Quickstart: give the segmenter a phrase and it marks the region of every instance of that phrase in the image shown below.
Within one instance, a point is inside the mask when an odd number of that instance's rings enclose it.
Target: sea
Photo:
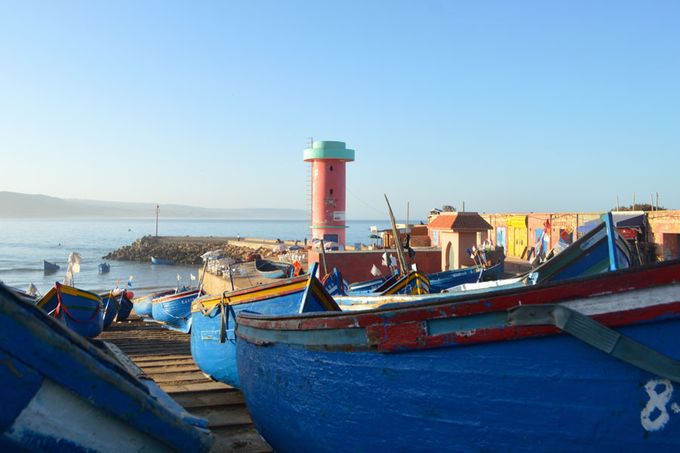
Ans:
[[[127,287],[130,280],[132,291],[141,294],[163,288],[190,283],[192,274],[197,275],[197,266],[161,266],[137,262],[108,260],[111,270],[106,274],[98,274],[98,265],[103,262],[103,256],[146,235],[154,235],[156,226],[154,219],[0,219],[0,281],[23,290],[32,282],[42,294],[49,290],[57,280],[63,282],[69,253],[76,252],[82,256],[80,273],[75,275],[75,286],[99,293],[117,287]],[[161,219],[158,226],[158,236],[202,236],[255,238],[293,240],[303,240],[310,237],[309,222],[301,220]],[[381,229],[389,227],[386,221],[347,221],[347,244],[369,243],[370,227],[374,225]],[[44,275],[43,259],[62,266],[56,274]]]

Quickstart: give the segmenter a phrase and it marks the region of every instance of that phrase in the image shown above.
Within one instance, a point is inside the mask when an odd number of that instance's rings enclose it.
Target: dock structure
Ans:
[[[168,330],[153,322],[144,322],[140,317],[132,316],[128,321],[114,324],[98,338],[116,345],[148,376],[154,380],[161,388],[192,414],[206,419],[216,439],[212,452],[271,452],[271,448],[259,435],[253,424],[240,391],[230,386],[208,379],[195,364],[190,353],[190,335]]]

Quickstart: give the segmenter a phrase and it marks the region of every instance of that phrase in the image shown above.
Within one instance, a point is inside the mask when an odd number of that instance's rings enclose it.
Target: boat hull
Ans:
[[[137,297],[133,299],[133,308],[136,314],[142,317],[152,318],[152,306],[151,301],[155,298],[169,295],[175,293],[174,289],[157,292]]]
[[[293,451],[302,447],[311,451],[331,451],[339,445],[349,451],[479,451],[606,451],[615,449],[677,451],[680,447],[680,394],[673,391],[680,385],[678,341],[680,334],[680,261],[642,269],[622,271],[571,281],[423,303],[352,313],[275,317],[241,313],[238,318],[237,363],[242,390],[255,425],[276,451]],[[541,308],[571,313],[579,321],[577,330],[534,314]],[[672,362],[672,368],[655,365],[663,363],[661,353]]]
[[[175,403],[151,380],[140,381],[135,377],[141,371],[129,368],[112,353],[115,347],[101,343],[96,346],[63,326],[37,308],[15,299],[0,285],[0,360],[8,366],[0,367],[0,400],[4,404],[0,415],[0,447],[5,451],[165,451],[172,448],[183,451],[208,450],[212,442],[206,422],[191,416]]]
[[[243,311],[247,311],[265,314],[290,314],[336,310],[340,310],[329,295],[322,290],[322,285],[312,276],[311,279],[295,279],[291,282],[282,284],[277,288],[257,288],[246,293],[239,303],[223,305],[217,304],[207,310],[201,308],[202,300],[197,300],[192,310],[191,351],[194,361],[204,373],[214,380],[239,388],[240,384],[236,362],[236,316]],[[223,306],[226,314],[223,328],[221,319]]]
[[[156,298],[151,300],[152,310],[152,316],[154,320],[164,324],[165,327],[185,333],[189,333],[191,329],[191,304],[199,295],[199,289],[179,293],[173,295]]]
[[[118,313],[116,319],[118,321],[123,321],[127,320],[130,314],[133,307],[133,303],[127,296],[124,291],[122,294],[118,296],[119,304],[119,308]]]
[[[118,314],[120,307],[120,302],[118,298],[114,296],[109,293],[105,295],[101,296],[104,307],[104,320],[103,327],[106,328],[111,325]]]
[[[100,299],[96,294],[81,290],[68,286],[57,284],[37,302],[37,306],[54,317],[79,334],[86,337],[93,338],[99,335],[102,331],[104,327],[104,312],[102,303]]]
[[[301,445],[312,451],[330,451],[339,445],[346,451],[399,451],[405,448],[426,451],[566,451],[605,451],[624,446],[628,451],[656,448],[666,451],[680,448],[680,415],[673,414],[672,403],[680,404],[680,395],[670,383],[607,356],[567,336],[551,337],[464,348],[444,348],[423,353],[406,352],[386,355],[375,352],[342,353],[306,350],[302,347],[277,344],[263,347],[239,339],[238,364],[242,387],[250,413],[259,431],[276,451],[297,451]],[[627,334],[656,348],[677,356],[675,341],[680,324],[676,321],[622,330]],[[659,417],[644,417],[644,408],[659,394],[672,396],[661,409],[673,419],[662,427]],[[645,425],[660,428],[654,431],[645,431]]]

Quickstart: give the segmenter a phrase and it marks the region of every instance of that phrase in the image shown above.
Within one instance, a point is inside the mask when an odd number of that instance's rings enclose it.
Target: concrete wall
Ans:
[[[351,283],[369,280],[375,278],[370,272],[374,263],[385,275],[388,271],[387,267],[381,266],[382,254],[386,252],[391,255],[397,256],[395,249],[383,249],[381,250],[353,251],[334,251],[326,253],[326,262],[328,267],[328,271],[332,271],[334,267],[338,269],[346,280]],[[421,248],[416,250],[414,261],[421,272],[428,273],[440,272],[441,249],[437,248]],[[308,261],[310,269],[314,262],[321,263],[321,253],[310,250],[308,253]],[[321,272],[323,272],[323,267],[320,263]],[[410,262],[407,256],[407,263]]]
[[[648,212],[647,217],[651,236],[650,240],[654,242],[657,246],[657,258],[664,260],[680,258],[679,241],[678,235],[680,235],[680,211],[676,210],[671,210],[667,211],[662,211]]]
[[[463,232],[441,231],[440,235],[442,247],[441,248],[441,270],[447,270],[458,269],[464,266],[471,266],[475,265],[474,261],[470,257],[466,250],[477,245],[477,232]],[[453,260],[450,259],[450,250],[454,250]],[[486,234],[483,234],[485,239]]]

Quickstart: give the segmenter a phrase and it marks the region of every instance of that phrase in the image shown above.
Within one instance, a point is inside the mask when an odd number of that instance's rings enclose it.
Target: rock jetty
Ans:
[[[250,261],[257,255],[264,257],[272,255],[272,249],[263,247],[251,248],[247,246],[229,244],[229,239],[224,238],[198,237],[166,237],[144,236],[131,244],[122,247],[106,255],[103,259],[146,262],[150,262],[152,256],[164,260],[169,260],[177,264],[184,264],[191,265],[202,264],[201,255],[210,251],[220,250],[224,256],[230,257],[235,261]]]

